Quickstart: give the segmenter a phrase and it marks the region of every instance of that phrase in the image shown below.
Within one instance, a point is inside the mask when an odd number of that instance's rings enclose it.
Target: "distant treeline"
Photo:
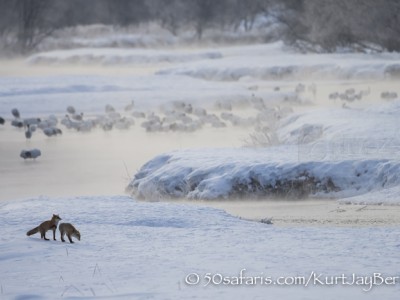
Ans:
[[[283,27],[281,39],[310,51],[335,51],[339,47],[351,47],[356,51],[368,49],[396,51],[400,51],[400,0],[394,0],[0,0],[0,40],[3,50],[7,47],[14,52],[25,53],[33,51],[43,40],[58,29],[79,25],[106,24],[124,27],[150,22],[156,22],[176,35],[188,29],[193,30],[198,39],[202,38],[204,31],[211,28],[218,28],[230,31],[237,31],[239,27],[245,30],[251,30],[257,17],[263,15],[271,16]]]

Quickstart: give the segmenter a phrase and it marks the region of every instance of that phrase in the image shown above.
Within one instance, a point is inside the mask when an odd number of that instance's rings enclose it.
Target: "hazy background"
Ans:
[[[339,0],[335,1],[325,0],[253,0],[247,1],[235,0],[97,0],[0,0],[0,50],[1,54],[10,56],[29,53],[39,50],[45,50],[79,46],[79,41],[65,43],[66,36],[79,36],[80,32],[75,26],[99,24],[108,25],[104,27],[98,27],[90,33],[105,34],[117,28],[119,32],[131,32],[140,27],[139,33],[146,34],[156,27],[165,30],[162,40],[154,41],[149,45],[173,46],[176,42],[176,37],[180,37],[180,43],[194,43],[204,40],[218,43],[253,42],[282,40],[304,51],[332,52],[345,47],[347,51],[398,51],[400,47],[400,2],[396,0]],[[109,46],[138,47],[144,44],[127,41],[115,41]]]

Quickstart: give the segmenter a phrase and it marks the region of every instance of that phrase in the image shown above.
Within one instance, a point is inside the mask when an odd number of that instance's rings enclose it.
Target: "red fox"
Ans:
[[[58,224],[61,219],[58,215],[53,214],[51,220],[46,221],[40,224],[39,226],[32,229],[27,232],[27,236],[33,235],[34,234],[38,232],[40,232],[41,236],[44,240],[50,240],[46,238],[46,233],[48,230],[52,230],[53,232],[53,239],[56,240],[55,235],[55,234],[57,227]]]
[[[68,223],[62,223],[61,225],[60,223],[59,229],[61,237],[62,242],[65,242],[64,237],[65,233],[66,234],[70,242],[70,243],[74,243],[71,238],[72,236],[76,238],[80,241],[81,236],[80,233],[72,224]]]

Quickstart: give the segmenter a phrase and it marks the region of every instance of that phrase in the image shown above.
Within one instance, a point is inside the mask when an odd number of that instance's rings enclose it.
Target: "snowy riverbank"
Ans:
[[[144,199],[155,200],[162,198],[181,198],[198,199],[251,198],[270,197],[299,198],[311,196],[345,198],[394,186],[399,184],[398,176],[400,165],[397,161],[383,160],[351,160],[336,162],[324,161],[298,162],[296,156],[291,156],[287,148],[279,147],[258,150],[250,149],[208,149],[180,151],[158,156],[143,166],[128,186],[127,190]],[[274,154],[281,154],[278,160],[274,159]]]
[[[192,149],[175,151],[159,155],[142,166],[128,186],[126,190],[143,199],[152,200],[163,198],[215,199],[238,198],[302,198],[306,197],[345,198],[348,203],[363,203],[362,198],[348,198],[375,192],[365,203],[400,203],[400,198],[394,193],[383,191],[387,189],[398,188],[400,181],[399,173],[400,169],[399,153],[400,143],[397,116],[399,105],[398,101],[356,109],[342,109],[322,108],[290,115],[277,121],[274,125],[277,129],[269,131],[270,136],[276,136],[272,145],[256,148]],[[262,137],[257,140],[262,143]]]

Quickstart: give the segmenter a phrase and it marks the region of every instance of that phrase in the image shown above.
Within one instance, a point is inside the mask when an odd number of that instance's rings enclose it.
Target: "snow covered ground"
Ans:
[[[0,203],[0,224],[3,232],[0,238],[0,295],[2,299],[85,299],[93,297],[111,299],[261,299],[269,298],[280,299],[335,299],[342,297],[357,299],[397,299],[400,290],[399,269],[399,243],[400,231],[398,227],[372,227],[348,228],[326,227],[279,227],[237,219],[220,210],[198,206],[167,203],[148,203],[138,202],[126,196],[53,198],[42,197],[16,201],[4,201]],[[82,238],[74,244],[61,243],[57,231],[57,241],[42,241],[37,234],[28,238],[24,233],[50,217],[52,213],[58,213],[64,222],[71,222],[80,230]],[[294,284],[294,277],[312,278],[307,287],[300,283]],[[277,280],[276,284],[261,283],[255,276]],[[394,283],[382,284],[380,278],[397,277]],[[344,278],[342,274],[348,278],[338,280],[344,284],[332,284],[332,277]],[[244,268],[242,285],[238,285],[240,273]],[[220,284],[222,278],[229,280],[231,284]],[[357,276],[357,283],[352,283],[352,275]],[[191,285],[185,282],[197,283],[196,273],[199,277],[199,283]],[[369,283],[369,276],[376,277],[374,282]],[[206,286],[210,275],[211,283]]]
[[[110,65],[119,64],[123,65],[130,64],[167,63],[177,63],[188,62],[196,60],[214,59],[218,59],[222,57],[221,53],[214,51],[202,51],[166,50],[136,49],[127,50],[129,49],[102,48],[98,49],[88,48],[83,48],[85,49],[62,50],[36,54],[28,59],[28,64],[97,64]]]
[[[300,80],[304,78],[315,80],[328,79],[380,79],[399,76],[400,65],[398,63],[400,57],[398,53],[390,54],[300,54],[284,47],[285,46],[280,42],[270,44],[255,46],[246,46],[227,49],[221,52],[224,58],[216,61],[211,65],[205,65],[200,62],[191,62],[182,67],[179,66],[162,70],[158,74],[176,74],[211,80],[247,80],[252,78],[267,80],[280,80],[285,79]],[[247,58],[238,61],[238,57],[246,53]]]
[[[232,47],[222,47],[211,50],[178,49],[170,50],[128,49],[102,48],[87,48],[53,51],[35,54],[27,60],[29,64],[93,64],[97,63],[105,65],[125,65],[159,63],[179,63],[171,67],[165,66],[156,73],[160,75],[183,75],[210,80],[245,80],[250,78],[255,79],[270,80],[295,79],[300,80],[305,77],[309,79],[373,79],[396,78],[400,75],[399,54],[395,53],[371,54],[300,54],[284,47],[282,41],[270,44]],[[211,58],[212,62],[206,62]]]
[[[78,26],[56,30],[51,36],[44,39],[37,49],[42,52],[57,49],[92,48],[111,48],[138,49],[173,48],[202,47],[216,45],[224,45],[264,43],[267,39],[274,40],[279,38],[282,28],[273,17],[261,15],[255,19],[251,30],[245,28],[244,21],[238,26],[234,32],[221,28],[208,29],[203,32],[201,41],[199,40],[195,31],[191,28],[186,28],[174,34],[170,31],[162,27],[156,22],[144,24],[139,24],[129,27],[124,27],[100,24]]]

